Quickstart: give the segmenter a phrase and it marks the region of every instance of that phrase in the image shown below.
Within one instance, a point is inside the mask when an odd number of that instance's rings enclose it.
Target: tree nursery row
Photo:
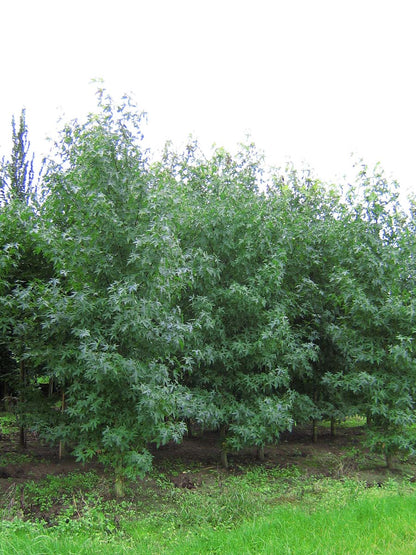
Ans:
[[[400,201],[398,184],[387,179],[378,165],[374,170],[359,162],[354,184],[324,184],[309,171],[289,166],[281,171],[267,168],[253,144],[242,145],[235,155],[218,148],[207,158],[192,140],[181,153],[168,146],[157,159],[141,145],[143,117],[127,97],[117,104],[103,91],[98,92],[98,110],[83,122],[74,121],[65,126],[35,185],[23,111],[18,130],[13,122],[13,155],[2,160],[0,196],[0,384],[3,401],[17,411],[23,444],[26,430],[33,430],[46,441],[67,446],[81,462],[94,458],[113,467],[119,479],[147,473],[153,461],[148,447],[181,441],[191,425],[207,430],[220,430],[223,461],[228,451],[255,445],[260,451],[296,424],[360,415],[368,418],[366,441],[371,448],[384,454],[388,464],[394,454],[415,450],[416,350],[415,341],[416,232],[413,200]]]

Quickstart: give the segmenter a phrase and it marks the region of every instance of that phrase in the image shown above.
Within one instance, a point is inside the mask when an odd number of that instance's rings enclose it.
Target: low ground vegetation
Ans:
[[[231,454],[229,469],[221,467],[218,441],[211,433],[205,437],[186,439],[182,445],[171,444],[156,452],[152,473],[127,483],[125,497],[121,500],[115,496],[112,477],[108,470],[95,462],[83,465],[68,457],[59,461],[56,451],[44,446],[34,437],[29,437],[27,450],[24,454],[18,446],[18,429],[12,427],[6,417],[8,433],[2,435],[1,446],[3,454],[0,482],[0,509],[2,521],[0,533],[0,553],[135,553],[310,553],[314,551],[329,553],[412,553],[416,546],[414,531],[416,520],[416,462],[413,458],[395,459],[393,470],[386,468],[384,458],[362,447],[365,430],[363,423],[349,422],[340,427],[336,438],[330,438],[329,425],[319,425],[319,442],[312,442],[311,428],[297,430],[283,438],[279,445],[265,448],[265,461],[259,462],[253,449]]]

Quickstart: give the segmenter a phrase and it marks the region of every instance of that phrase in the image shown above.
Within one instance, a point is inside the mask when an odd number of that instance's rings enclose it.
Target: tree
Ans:
[[[36,311],[29,301],[35,283],[42,283],[52,278],[54,274],[53,266],[45,255],[40,230],[41,222],[33,207],[15,198],[0,211],[0,338],[1,366],[0,375],[3,382],[2,389],[20,398],[17,407],[21,424],[21,443],[24,444],[23,414],[27,412],[22,399],[28,399],[28,391],[36,382],[36,378],[42,371],[40,365],[28,365],[27,357],[31,347],[31,340],[35,346],[38,336],[28,338],[28,331],[35,317]]]
[[[65,442],[82,462],[95,457],[115,469],[117,491],[122,494],[124,477],[146,473],[151,465],[151,447],[182,440],[189,421],[221,431],[222,459],[227,464],[227,450],[256,445],[260,452],[295,423],[345,417],[353,411],[370,417],[369,444],[384,453],[388,464],[397,449],[414,449],[408,426],[414,422],[415,368],[414,346],[415,222],[403,215],[383,174],[360,173],[360,186],[345,193],[295,169],[271,177],[266,189],[263,162],[253,145],[243,145],[235,156],[218,148],[207,159],[193,142],[180,154],[167,147],[162,159],[151,164],[141,142],[143,118],[127,96],[117,105],[102,89],[98,91],[98,110],[83,122],[71,121],[62,131],[54,160],[49,162],[42,181],[49,194],[40,203],[28,202],[27,186],[10,188],[7,181],[7,202],[0,212],[0,333],[6,361],[14,360],[13,379],[24,370],[20,384],[22,421],[50,442]],[[25,141],[16,142],[15,164],[27,169],[22,184],[30,173],[24,157]],[[47,379],[54,381],[56,397],[42,397],[37,382]]]
[[[12,148],[10,160],[2,159],[0,170],[0,204],[4,205],[0,213],[1,246],[2,250],[0,285],[0,295],[9,293],[18,283],[28,283],[37,278],[41,279],[50,274],[50,266],[37,251],[35,230],[37,218],[33,209],[36,204],[36,187],[34,183],[34,175],[33,164],[34,156],[30,157],[30,148],[24,108],[20,116],[18,129],[13,115],[12,122]],[[15,394],[20,390],[20,402],[23,398],[23,391],[26,387],[27,381],[25,361],[22,352],[17,348],[13,335],[18,326],[11,324],[9,310],[3,313],[3,321],[0,339],[0,348],[2,364],[1,373],[4,391],[9,390]],[[25,435],[23,425],[21,431],[21,444],[25,444]],[[19,325],[24,327],[24,322],[20,321]],[[16,376],[18,368],[19,380]],[[18,409],[22,409],[21,401]]]
[[[294,418],[298,424],[312,421],[313,439],[317,439],[317,422],[323,418],[339,419],[348,415],[350,407],[329,389],[322,379],[326,373],[342,367],[342,358],[331,337],[331,327],[337,319],[339,311],[332,299],[332,286],[329,277],[336,258],[335,254],[338,237],[342,232],[340,193],[336,186],[324,184],[307,169],[300,171],[290,165],[284,173],[275,174],[269,189],[269,205],[278,224],[274,227],[283,231],[280,242],[286,253],[284,273],[281,285],[286,299],[286,313],[290,326],[298,344],[308,346],[307,354],[301,364],[295,364],[290,371],[290,386],[297,394],[293,410]]]
[[[12,149],[11,156],[9,160],[2,159],[0,178],[0,201],[4,204],[13,199],[17,199],[28,204],[36,193],[36,187],[34,181],[34,168],[33,170],[34,155],[30,156],[30,144],[28,140],[28,131],[26,123],[26,114],[25,109],[22,109],[19,120],[19,126],[17,130],[16,126],[15,117],[12,117]]]
[[[349,395],[355,396],[357,406],[367,415],[369,424],[368,443],[373,450],[383,453],[389,467],[393,455],[400,451],[414,452],[415,438],[412,432],[412,426],[415,422],[416,364],[413,343],[415,323],[414,310],[414,288],[409,286],[413,280],[413,272],[408,273],[410,260],[413,256],[409,251],[406,218],[399,206],[397,193],[378,168],[371,176],[365,166],[359,176],[360,187],[349,194],[349,213],[344,230],[344,238],[338,244],[337,264],[332,273],[331,279],[336,285],[334,296],[340,310],[340,316],[332,330],[332,338],[342,353],[345,361],[344,369],[325,377],[327,383]]]
[[[261,162],[252,145],[244,146],[234,158],[220,148],[208,159],[204,158],[194,142],[182,156],[167,152],[164,164],[165,186],[174,191],[171,196],[175,204],[170,209],[182,247],[193,262],[193,280],[183,292],[180,306],[185,319],[193,324],[192,346],[179,361],[182,368],[181,381],[189,388],[194,400],[187,415],[206,428],[220,428],[224,463],[228,449],[239,449],[246,445],[262,448],[278,439],[281,432],[290,428],[293,422],[292,406],[294,395],[288,386],[292,367],[306,364],[310,354],[309,345],[302,344],[293,333],[286,315],[286,298],[281,285],[285,270],[286,253],[282,243],[284,225],[269,208],[268,195],[260,193],[258,183],[261,176]]]
[[[8,299],[15,309],[15,321],[29,305],[33,326],[25,336],[25,352],[29,364],[42,366],[44,372],[52,378],[64,395],[65,405],[59,415],[33,405],[32,424],[46,440],[67,442],[80,461],[95,457],[115,468],[118,488],[121,494],[124,475],[134,476],[148,470],[151,463],[148,443],[163,444],[173,439],[179,441],[185,431],[185,424],[176,418],[177,406],[187,402],[186,390],[170,372],[170,363],[183,349],[192,328],[184,320],[177,303],[181,290],[192,277],[188,262],[170,226],[169,216],[164,210],[166,192],[158,188],[153,175],[149,172],[146,154],[140,147],[142,116],[136,112],[126,97],[119,106],[101,91],[99,95],[99,110],[83,123],[73,122],[65,127],[59,146],[59,157],[49,165],[45,178],[50,193],[39,211],[41,244],[38,248],[54,267],[54,279],[14,290]]]

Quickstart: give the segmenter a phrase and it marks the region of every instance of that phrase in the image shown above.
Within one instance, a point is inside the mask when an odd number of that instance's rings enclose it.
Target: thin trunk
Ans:
[[[20,425],[19,436],[19,441],[20,445],[23,449],[27,447],[27,439],[26,430],[23,424]],[[20,361],[20,380],[22,388],[23,389],[25,388],[26,384],[26,371],[25,366],[23,361]],[[20,401],[23,402],[24,400],[23,396],[21,396]]]
[[[226,469],[228,469],[229,465],[228,460],[228,456],[226,448],[223,448],[222,446],[221,453],[221,465]]]
[[[19,441],[20,445],[22,448],[26,448],[27,446],[27,441],[26,430],[23,425],[21,425],[19,431]]]
[[[265,457],[264,446],[260,446],[258,447],[257,448],[257,456],[258,460],[262,461],[262,463],[265,459]]]
[[[121,498],[125,496],[125,485],[126,481],[124,476],[121,474],[120,470],[116,469],[116,474],[114,487],[116,498]]]
[[[393,457],[391,453],[390,452],[386,452],[384,453],[386,465],[387,469],[391,470],[393,467]]]
[[[8,394],[8,386],[6,382],[4,380],[1,385],[2,391],[0,399],[1,400],[3,401],[5,410],[8,411],[8,404],[7,400]]]
[[[316,443],[318,439],[318,434],[317,423],[318,423],[317,419],[314,418],[312,421],[312,439],[313,443]],[[318,391],[316,390],[314,390],[313,395],[313,400],[316,406],[318,399]]]
[[[334,438],[336,434],[336,422],[334,417],[331,417],[330,426],[330,434],[331,438]]]
[[[220,429],[221,449],[221,463],[223,467],[227,469],[229,464],[228,461],[227,445],[226,440],[227,425],[222,425]]]
[[[313,443],[317,443],[318,439],[317,419],[313,419],[312,422],[312,439]]]
[[[48,395],[49,399],[53,395],[54,383],[52,376],[49,380],[48,389]]]
[[[60,442],[59,440],[58,457],[60,461],[62,458],[65,454],[65,442],[61,440]],[[62,394],[61,405],[61,413],[63,413],[65,409],[65,394],[63,390]]]

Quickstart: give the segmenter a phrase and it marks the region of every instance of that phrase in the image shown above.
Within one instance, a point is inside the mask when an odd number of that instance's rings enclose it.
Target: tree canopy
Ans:
[[[204,429],[221,429],[222,453],[245,446],[265,447],[294,425],[325,418],[340,419],[355,413],[368,417],[368,443],[385,454],[387,462],[399,450],[412,451],[416,373],[414,346],[415,238],[414,212],[407,213],[398,202],[397,184],[388,181],[378,166],[372,172],[363,164],[355,183],[347,187],[324,183],[305,169],[268,170],[253,144],[242,145],[236,155],[216,148],[208,159],[193,141],[180,153],[168,146],[158,161],[142,147],[143,116],[126,96],[117,104],[103,91],[99,91],[97,112],[82,122],[76,120],[66,125],[42,176],[43,200],[33,195],[27,203],[32,175],[27,156],[27,131],[23,113],[17,133],[13,122],[13,156],[2,164],[3,203],[0,212],[0,359],[7,366],[0,378],[18,398],[21,420],[50,442],[64,442],[81,461],[95,457],[115,468],[118,479],[143,473],[151,468],[151,445],[159,446],[171,441],[180,442],[192,424]],[[43,395],[41,383],[49,382],[49,396]]]

